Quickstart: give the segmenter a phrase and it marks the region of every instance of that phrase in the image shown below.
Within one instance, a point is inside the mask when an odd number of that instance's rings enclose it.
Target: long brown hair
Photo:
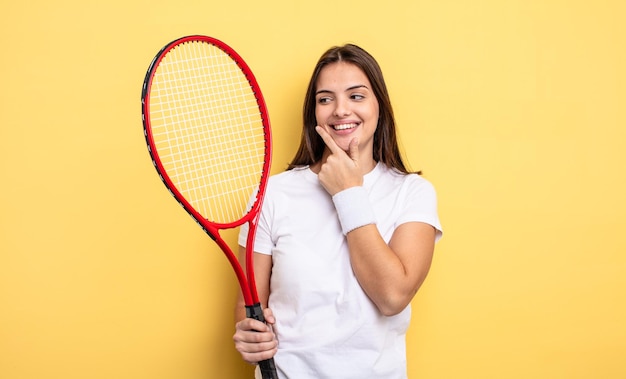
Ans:
[[[320,73],[325,66],[341,61],[353,64],[361,69],[370,81],[372,89],[379,104],[379,118],[374,137],[373,160],[381,162],[401,173],[409,173],[402,159],[398,145],[394,116],[387,88],[380,67],[375,59],[365,50],[353,44],[332,47],[321,56],[315,67],[306,92],[303,109],[303,127],[299,147],[287,170],[313,164],[321,159],[326,145],[315,130],[317,123],[315,115],[316,101],[315,97],[317,81]]]

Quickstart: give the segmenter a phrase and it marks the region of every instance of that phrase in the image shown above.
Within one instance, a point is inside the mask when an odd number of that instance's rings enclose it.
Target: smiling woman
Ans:
[[[436,240],[441,236],[435,191],[431,184],[417,174],[407,174],[398,152],[393,115],[380,68],[372,56],[358,46],[348,45],[329,49],[318,62],[305,97],[303,134],[301,145],[288,170],[270,178],[255,243],[255,268],[260,301],[268,306],[266,319],[274,329],[244,317],[240,298],[234,342],[244,360],[254,363],[274,356],[280,378],[407,378],[405,337],[411,316],[410,303],[429,271]],[[239,240],[241,251],[247,242],[243,230]]]
[[[340,148],[347,152],[352,141],[357,141],[362,164],[367,164],[368,171],[374,167],[373,152],[373,137],[377,126],[379,115],[379,109],[378,102],[374,94],[370,89],[371,85],[367,77],[359,67],[353,64],[340,61],[329,65],[321,72],[317,80],[317,87],[316,96],[317,104],[315,113],[318,126],[323,126]]]
[[[338,70],[349,70],[355,82],[347,83],[347,79],[342,79],[346,87],[337,89],[337,92],[356,91],[350,102],[358,103],[361,96],[368,95],[367,102],[375,99],[378,117],[374,133],[372,156],[375,161],[380,161],[401,172],[409,173],[399,152],[394,114],[387,87],[380,67],[374,58],[367,52],[358,46],[351,44],[329,49],[320,59],[315,68],[304,99],[303,120],[303,127],[300,145],[289,167],[293,168],[309,165],[320,160],[327,146],[318,135],[314,127],[324,124],[324,120],[318,120],[318,112],[321,112],[323,103],[332,102],[332,96],[319,96],[329,90],[325,88],[318,82],[322,76],[328,76],[324,71],[333,69]],[[367,86],[360,92],[355,90],[362,86]],[[324,80],[341,80],[336,77]],[[353,71],[350,67],[359,69]],[[336,112],[343,111],[339,108]]]

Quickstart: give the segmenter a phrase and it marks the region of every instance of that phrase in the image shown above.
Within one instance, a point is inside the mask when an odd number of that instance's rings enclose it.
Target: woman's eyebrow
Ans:
[[[329,90],[325,90],[324,89],[316,91],[315,95],[316,95],[324,93],[330,93],[332,94],[333,92]]]
[[[358,84],[349,87],[344,91],[350,91],[355,89],[364,88],[369,90],[369,89],[366,85],[362,84]],[[315,95],[321,94],[324,93],[332,93],[334,92],[329,90],[323,89],[316,91]]]
[[[348,91],[361,88],[369,89],[366,85],[362,84],[357,84],[359,85],[355,85],[350,87],[345,90]]]

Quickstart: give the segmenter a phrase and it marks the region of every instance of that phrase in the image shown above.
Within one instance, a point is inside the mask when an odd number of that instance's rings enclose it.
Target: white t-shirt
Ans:
[[[255,251],[264,254],[271,254],[273,259],[269,303],[276,319],[275,330],[279,343],[275,361],[280,378],[299,379],[406,379],[405,335],[411,318],[410,305],[399,314],[389,317],[383,316],[361,288],[352,270],[346,241],[341,229],[331,197],[320,184],[316,175],[308,167],[286,171],[270,177],[255,239]],[[376,225],[384,240],[388,243],[394,231],[400,224],[414,221],[427,223],[437,228],[437,240],[441,235],[435,190],[429,182],[415,174],[401,175],[379,163],[363,180],[377,221]],[[239,243],[244,246],[247,227],[242,227]]]

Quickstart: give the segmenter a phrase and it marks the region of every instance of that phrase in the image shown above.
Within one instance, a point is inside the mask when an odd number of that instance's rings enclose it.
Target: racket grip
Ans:
[[[263,379],[279,379],[273,357],[259,362],[260,371]],[[246,306],[246,316],[260,321],[265,322],[265,320],[262,307],[260,303],[257,303],[251,306]]]
[[[259,362],[260,371],[263,379],[279,379],[274,362],[274,358],[270,358],[270,359]]]
[[[265,322],[265,320],[262,307],[260,303],[256,303],[256,304],[249,306],[247,305],[245,306],[246,310],[246,315],[248,318],[252,318],[260,321]]]

